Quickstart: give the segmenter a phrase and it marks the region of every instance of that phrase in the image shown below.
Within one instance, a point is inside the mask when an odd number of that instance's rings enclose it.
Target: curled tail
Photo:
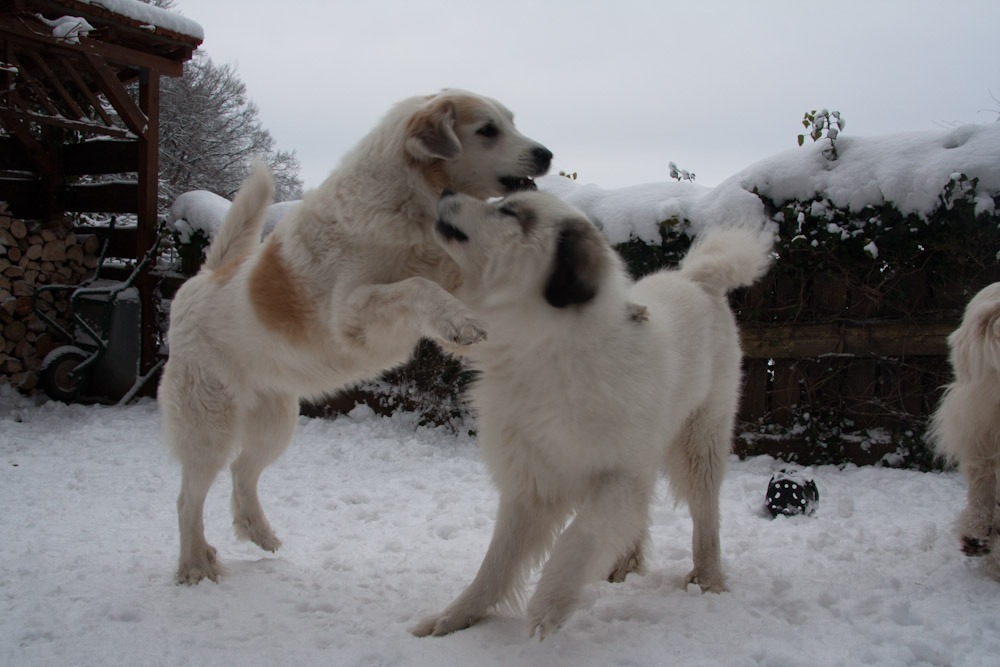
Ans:
[[[262,227],[273,195],[273,182],[270,171],[264,163],[257,163],[248,178],[241,187],[207,253],[204,268],[215,270],[233,260],[248,254],[259,244]]]
[[[723,294],[738,287],[750,285],[765,274],[771,262],[772,240],[768,232],[737,228],[712,230],[697,240],[681,264],[680,274],[690,280],[701,284],[714,293]]]

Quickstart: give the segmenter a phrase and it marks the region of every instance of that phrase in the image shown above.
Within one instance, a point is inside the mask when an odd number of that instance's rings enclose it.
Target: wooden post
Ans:
[[[159,71],[144,67],[141,71],[139,82],[139,106],[146,118],[146,127],[138,142],[138,214],[136,244],[136,257],[139,262],[156,241],[158,193],[159,95]],[[146,271],[139,279],[137,285],[142,306],[140,360],[140,373],[145,374],[154,366],[157,348],[157,322],[154,295],[154,283],[150,272]],[[155,387],[146,386],[144,393],[154,391]]]

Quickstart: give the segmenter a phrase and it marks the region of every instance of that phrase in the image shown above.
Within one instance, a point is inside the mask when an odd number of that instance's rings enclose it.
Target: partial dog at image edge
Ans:
[[[967,503],[956,523],[962,550],[967,556],[983,556],[984,571],[1000,582],[1000,490],[997,479],[1000,472],[1000,281],[982,289],[967,305],[961,324],[948,338],[954,381],[946,387],[943,397],[931,420],[930,435],[938,452],[956,462],[968,483]]]
[[[208,489],[233,452],[231,508],[236,535],[272,552],[281,546],[262,510],[257,491],[259,476],[287,447],[297,420],[300,397],[318,399],[406,361],[422,337],[464,346],[486,336],[484,324],[450,293],[461,281],[458,268],[433,238],[437,199],[445,188],[486,199],[535,185],[530,178],[547,171],[553,154],[515,129],[511,112],[495,100],[464,91],[448,90],[436,95],[411,98],[397,104],[345,158],[321,186],[307,194],[262,242],[261,229],[273,188],[270,172],[258,167],[239,192],[207,254],[203,269],[180,288],[172,304],[169,333],[170,352],[158,392],[165,437],[182,466],[180,494],[177,501],[180,548],[177,582],[193,584],[206,577],[215,581],[223,570],[204,534],[203,511]]]
[[[500,495],[493,537],[474,581],[442,612],[425,618],[410,630],[416,636],[443,635],[468,627],[498,607],[514,608],[532,569],[548,557],[526,609],[530,632],[543,638],[559,629],[573,613],[585,584],[603,578],[616,582],[644,569],[650,506],[659,472],[666,472],[676,503],[687,502],[693,521],[693,568],[684,580],[711,592],[726,591],[719,535],[719,494],[733,440],[735,416],[741,389],[741,354],[738,329],[725,294],[762,277],[771,262],[772,237],[763,231],[740,229],[713,230],[697,241],[678,270],[658,272],[632,284],[619,257],[599,230],[579,211],[549,194],[524,191],[490,203],[446,192],[439,204],[438,240],[461,269],[463,281],[455,293],[487,326],[489,339],[457,351],[481,372],[470,393],[477,409],[480,450]]]

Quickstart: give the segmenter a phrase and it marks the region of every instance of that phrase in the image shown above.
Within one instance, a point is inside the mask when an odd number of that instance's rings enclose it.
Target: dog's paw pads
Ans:
[[[475,318],[470,317],[452,323],[447,327],[448,331],[442,337],[453,344],[466,346],[481,342],[487,339],[487,335],[485,323]]]
[[[973,557],[979,557],[987,555],[991,551],[988,540],[980,539],[967,536],[961,537],[962,545],[962,551],[966,556]]]

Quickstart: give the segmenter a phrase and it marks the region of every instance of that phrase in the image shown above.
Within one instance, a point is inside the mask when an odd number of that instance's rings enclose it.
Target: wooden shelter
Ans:
[[[50,225],[62,224],[66,213],[136,214],[138,222],[134,235],[130,234],[121,255],[141,258],[154,243],[157,217],[160,76],[182,76],[183,66],[203,40],[199,25],[177,14],[132,0],[0,0],[0,199],[14,218],[40,220]],[[142,367],[147,371],[153,361],[156,328],[151,281],[147,277],[138,283],[143,304]]]

